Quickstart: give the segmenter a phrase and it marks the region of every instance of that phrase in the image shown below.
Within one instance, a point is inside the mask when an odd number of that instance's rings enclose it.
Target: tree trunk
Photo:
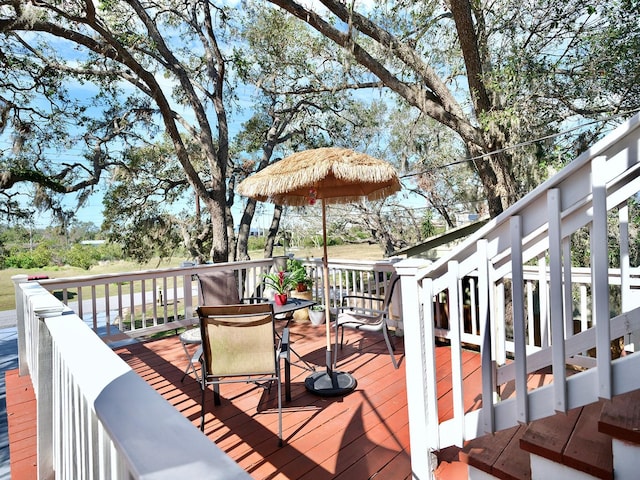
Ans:
[[[276,236],[279,229],[280,220],[282,215],[283,207],[279,205],[275,205],[274,211],[271,224],[268,233],[267,240],[265,245],[264,254],[265,258],[273,258],[273,251],[275,243]]]
[[[212,242],[210,254],[211,261],[215,263],[228,262],[228,241],[226,223],[226,205],[224,199],[224,191],[218,191],[218,198],[213,197],[214,194],[212,192],[212,198],[208,199],[206,203],[211,218],[212,236]],[[220,199],[220,192],[222,195],[222,199]]]
[[[253,199],[248,199],[239,226],[236,248],[236,259],[239,261],[243,261],[251,259],[248,253],[248,240],[250,236],[250,228],[252,220],[255,214],[257,201]]]
[[[495,217],[501,213],[509,206],[517,200],[517,185],[514,177],[511,171],[511,160],[510,156],[504,153],[497,153],[490,156],[483,156],[479,158],[481,149],[480,151],[475,145],[468,145],[471,157],[475,158],[473,163],[478,172],[487,201],[490,217]]]

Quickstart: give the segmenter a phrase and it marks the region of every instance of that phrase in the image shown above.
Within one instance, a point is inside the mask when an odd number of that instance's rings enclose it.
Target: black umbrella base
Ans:
[[[317,395],[327,397],[342,396],[352,392],[357,387],[357,382],[351,374],[343,372],[333,371],[326,371],[322,372],[316,372],[305,379],[305,386],[308,391]]]

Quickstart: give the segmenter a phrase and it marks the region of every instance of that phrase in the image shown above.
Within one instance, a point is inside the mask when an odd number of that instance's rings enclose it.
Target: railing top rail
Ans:
[[[572,282],[576,283],[589,284],[592,280],[591,267],[578,267],[572,266],[571,273]],[[538,279],[540,275],[540,267],[533,265],[523,265],[524,278],[527,280],[532,279]],[[628,272],[630,276],[630,284],[633,286],[640,286],[640,267],[629,267]],[[622,272],[620,268],[608,268],[609,283],[614,284],[619,284],[622,276]],[[467,275],[473,277],[478,276],[475,270]],[[546,272],[548,278],[550,269],[547,265]],[[510,273],[505,278],[511,278]]]
[[[185,267],[171,267],[156,269],[151,269],[128,272],[100,274],[46,279],[39,280],[38,283],[50,290],[68,285],[75,287],[98,285],[172,276],[187,276],[209,271],[222,270],[231,268],[236,270],[272,265],[273,258],[264,259],[250,260],[239,262],[230,262],[198,265]],[[399,259],[373,260],[375,261],[340,259],[329,259],[329,265],[333,268],[347,268],[386,271],[392,271],[394,265]],[[299,258],[305,263],[316,264],[320,265],[323,260],[314,258],[307,259]]]
[[[166,276],[178,276],[196,274],[205,271],[229,269],[230,268],[239,269],[243,269],[265,265],[270,265],[274,259],[266,259],[252,260],[241,262],[231,262],[199,265],[184,267],[172,267],[157,269],[152,269],[118,273],[114,273],[69,277],[39,280],[38,282],[45,287],[51,287],[69,284],[80,286],[97,285],[106,283],[110,283]]]
[[[341,259],[335,259],[329,258],[328,261],[329,266],[335,268],[347,268],[352,267],[356,269],[379,270],[392,270],[393,265],[402,259],[398,258],[379,260],[363,260]],[[302,258],[297,258],[304,263],[322,264],[322,258],[310,258],[306,259]]]

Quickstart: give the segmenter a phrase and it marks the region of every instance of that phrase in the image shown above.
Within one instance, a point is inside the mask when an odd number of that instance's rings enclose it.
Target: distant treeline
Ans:
[[[64,231],[57,227],[50,227],[42,229],[36,229],[19,226],[12,227],[0,226],[0,268],[43,268],[49,266],[58,266],[67,265],[87,269],[101,261],[123,260],[122,248],[116,244],[96,242],[96,237],[100,235],[99,229],[91,223],[79,223]]]

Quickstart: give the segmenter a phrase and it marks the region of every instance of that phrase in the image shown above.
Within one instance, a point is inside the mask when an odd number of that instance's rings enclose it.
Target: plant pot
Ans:
[[[309,318],[312,324],[315,325],[320,325],[324,323],[325,321],[325,311],[323,310],[312,310],[310,309],[308,313],[309,313]]]
[[[288,295],[286,294],[275,294],[274,296],[274,300],[277,305],[284,305],[286,304],[288,299]]]
[[[309,316],[308,314],[309,310],[307,307],[302,309],[298,309],[293,312],[293,321],[309,321]],[[306,300],[312,300],[312,292],[309,290],[301,292],[293,289],[290,293],[290,297],[294,298]]]

